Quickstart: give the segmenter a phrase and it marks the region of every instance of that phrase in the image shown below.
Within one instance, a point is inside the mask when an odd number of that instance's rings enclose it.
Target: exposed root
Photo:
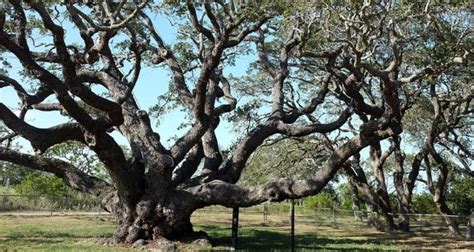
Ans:
[[[195,245],[201,247],[212,247],[212,243],[210,242],[210,238],[207,233],[203,231],[198,231],[200,232],[193,232],[189,234],[184,235],[178,240],[181,242],[190,244]]]
[[[153,240],[148,242],[148,244],[144,247],[149,248],[160,249],[163,251],[173,251],[177,250],[177,246],[176,243],[164,237],[158,237]]]
[[[191,244],[197,248],[197,249],[201,248],[208,248],[212,247],[209,237],[205,232],[199,231],[201,232],[193,232],[188,234],[182,235],[179,239],[173,240],[168,239],[164,237],[157,237],[152,240],[148,240],[140,239],[135,241],[132,246],[133,248],[142,249],[159,249],[163,251],[174,251],[178,250],[177,242]]]
[[[192,226],[188,221],[186,225],[181,225],[186,229],[175,230],[171,232],[162,228],[164,227],[159,225],[155,226],[152,226],[141,223],[142,225],[138,226],[136,220],[134,223],[125,225],[124,224],[116,231],[112,237],[102,242],[107,245],[112,245],[121,244],[131,246],[138,249],[144,249],[148,248],[153,249],[159,249],[163,251],[173,251],[177,250],[177,242],[191,244],[199,248],[208,248],[212,247],[209,236],[204,231],[195,232],[192,230]],[[160,235],[166,232],[169,236]]]

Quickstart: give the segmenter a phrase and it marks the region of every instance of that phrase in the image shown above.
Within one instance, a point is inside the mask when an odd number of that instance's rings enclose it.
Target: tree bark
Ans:
[[[355,220],[363,221],[362,220],[362,215],[361,211],[359,198],[358,195],[358,191],[357,187],[351,184],[351,190],[352,196],[351,194],[352,205],[352,209],[354,213],[354,216]]]
[[[429,189],[432,194],[435,205],[439,213],[442,217],[448,227],[450,235],[457,237],[461,237],[461,233],[459,230],[459,224],[457,220],[453,218],[453,214],[451,210],[446,203],[445,193],[448,176],[449,171],[447,166],[443,159],[433,148],[429,148],[429,151],[439,169],[438,179],[435,184],[433,182],[431,166],[427,157],[425,161],[427,168],[427,177]]]
[[[344,167],[344,171],[348,176],[349,182],[351,186],[355,187],[362,193],[366,207],[367,211],[367,223],[369,227],[373,227],[377,229],[377,230],[381,230],[383,225],[380,222],[378,217],[379,207],[371,191],[369,186],[364,172],[360,166],[358,158],[354,165]]]
[[[395,163],[395,170],[393,174],[393,180],[397,196],[398,210],[398,229],[405,232],[409,232],[409,220],[410,206],[409,208],[410,203],[408,198],[406,192],[403,181],[404,181],[404,162],[405,158],[400,148],[400,138],[395,136],[392,140],[392,143],[395,147],[394,151]]]
[[[169,191],[165,194],[173,196],[165,200],[151,197],[154,194],[147,193],[139,200],[135,204],[125,203],[121,201],[117,194],[112,195],[107,201],[103,201],[117,218],[119,226],[109,241],[113,243],[127,243],[132,244],[140,239],[150,243],[150,247],[162,247],[167,244],[171,246],[173,241],[179,241],[188,243],[197,242],[211,246],[208,235],[203,232],[196,232],[193,228],[190,218],[192,213],[198,208],[203,206],[188,194],[181,191]],[[152,244],[155,242],[163,243],[165,244]],[[161,193],[154,195],[163,195]]]
[[[390,213],[392,212],[387,188],[386,185],[383,167],[385,161],[388,156],[392,151],[392,149],[383,154],[382,156],[380,144],[378,143],[370,147],[370,153],[371,163],[374,174],[377,184],[376,193],[377,191],[378,204],[383,215],[387,223],[387,230],[391,231],[397,228],[395,224],[392,216]]]

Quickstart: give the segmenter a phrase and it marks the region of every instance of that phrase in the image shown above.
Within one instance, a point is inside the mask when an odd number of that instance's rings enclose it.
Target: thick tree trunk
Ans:
[[[195,232],[190,220],[192,212],[198,207],[192,200],[185,195],[175,191],[168,194],[173,195],[173,199],[164,201],[151,200],[149,195],[145,195],[136,204],[121,202],[116,195],[110,202],[108,206],[110,209],[112,203],[116,205],[112,210],[117,219],[119,226],[110,241],[113,243],[123,243],[132,244],[137,243],[148,246],[152,248],[171,249],[176,249],[173,241],[177,241],[202,245],[211,246],[208,236],[205,232]]]
[[[351,188],[352,194],[351,198],[352,200],[352,209],[354,213],[354,216],[355,220],[363,221],[362,220],[362,216],[359,199],[358,195],[358,191],[357,187],[351,184]]]
[[[400,163],[397,167],[397,171],[394,175],[394,184],[396,184],[397,197],[399,209],[399,230],[406,232],[410,231],[410,224],[409,213],[411,213],[411,209],[412,195],[415,184],[416,179],[418,176],[422,160],[428,150],[425,147],[416,154],[411,166],[411,170],[406,180],[405,184],[403,184],[403,156],[400,160],[400,157],[396,158],[397,163]],[[396,151],[396,155],[399,156],[400,155]]]
[[[459,230],[459,224],[456,220],[452,218],[453,213],[452,212],[446,203],[446,200],[444,194],[445,186],[447,178],[447,169],[441,168],[440,174],[434,190],[433,199],[438,211],[442,216],[448,227],[450,235],[455,236],[461,236],[461,232]]]
[[[451,236],[460,237],[461,233],[459,229],[459,224],[457,220],[452,217],[453,214],[447,205],[444,198],[440,198],[435,194],[434,198],[435,204],[439,213],[443,216],[442,217],[447,225]]]
[[[426,171],[427,173],[427,177],[428,187],[433,196],[434,203],[440,215],[442,216],[448,227],[450,235],[460,237],[461,235],[458,227],[459,223],[454,219],[450,216],[453,215],[451,211],[446,203],[445,194],[445,188],[447,181],[448,172],[448,168],[439,154],[436,153],[433,148],[430,149],[430,153],[439,167],[439,172],[438,181],[433,184],[433,180],[430,162],[428,157],[425,157],[425,163],[427,167]]]
[[[409,208],[407,204],[405,202],[401,201],[402,202],[399,201],[398,211],[399,215],[399,219],[398,226],[399,230],[403,231],[404,232],[409,232],[410,230],[410,225],[409,212]]]
[[[362,193],[366,207],[367,211],[367,223],[369,227],[373,227],[378,230],[382,230],[382,225],[379,220],[378,215],[378,210],[379,208],[371,191],[370,190],[365,174],[361,167],[360,168],[359,162],[356,162],[356,165],[353,166],[353,168],[349,167],[344,167],[345,172],[348,176],[350,184],[358,189]]]
[[[391,211],[388,194],[385,186],[378,186],[377,188],[377,192],[379,203],[380,209],[384,218],[386,221],[386,227],[387,231],[391,231],[395,229],[396,227],[394,222],[393,217],[390,213],[391,213]]]
[[[374,145],[376,146],[371,146],[370,151],[371,162],[375,178],[376,178],[377,186],[376,190],[378,198],[378,204],[380,208],[381,212],[385,219],[387,223],[386,222],[386,228],[389,232],[397,228],[394,222],[393,217],[390,213],[391,213],[391,209],[389,197],[385,181],[385,178],[383,169],[383,165],[386,158],[391,151],[387,152],[382,157],[380,144]]]
[[[405,189],[403,181],[404,179],[404,163],[405,157],[402,152],[400,148],[400,137],[393,137],[392,144],[396,147],[394,148],[395,166],[395,170],[393,174],[393,182],[396,190],[398,207],[398,229],[405,232],[409,232],[409,215],[408,215],[410,211],[409,206],[409,201]]]

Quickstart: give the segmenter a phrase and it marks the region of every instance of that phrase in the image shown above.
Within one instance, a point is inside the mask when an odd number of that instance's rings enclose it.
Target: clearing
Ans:
[[[74,250],[87,251],[106,251],[129,250],[131,248],[121,247],[109,247],[99,244],[102,239],[111,235],[116,227],[110,215],[104,215],[100,217],[87,215],[56,214],[52,216],[16,215],[1,214],[0,219],[0,250],[19,250],[70,251]],[[323,222],[316,216],[296,215],[296,242],[298,250],[312,250],[316,249],[325,250],[372,250],[451,249],[470,250],[474,248],[474,242],[450,238],[445,233],[427,230],[426,232],[405,234],[401,233],[385,233],[375,231],[362,225],[347,225],[340,218],[336,224],[329,222]],[[246,250],[269,250],[274,249],[285,250],[290,248],[289,221],[288,215],[283,213],[269,215],[267,222],[263,222],[262,214],[242,211],[240,218],[239,241],[239,249]],[[214,209],[198,210],[193,216],[193,222],[196,230],[205,230],[213,239],[214,248],[221,250],[230,249],[231,243],[231,216],[230,211]],[[191,250],[190,245],[180,245],[181,250]]]

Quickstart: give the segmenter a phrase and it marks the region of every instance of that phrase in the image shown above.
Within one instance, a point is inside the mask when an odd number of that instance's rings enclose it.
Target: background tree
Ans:
[[[464,176],[460,177],[456,175],[449,187],[447,199],[448,203],[452,209],[455,214],[460,215],[469,216],[474,205],[474,193],[472,189],[474,185],[474,177]]]
[[[258,148],[249,160],[246,168],[242,174],[242,178],[238,183],[246,186],[250,186],[276,180],[282,177],[286,177],[294,179],[302,179],[315,173],[328,157],[328,153],[324,149],[320,142],[315,139],[304,139],[276,138],[268,141]]]
[[[65,143],[58,144],[50,148],[44,155],[48,157],[66,160],[74,165],[78,169],[85,173],[105,180],[110,182],[106,169],[97,156],[85,145],[81,143],[75,142],[63,142]],[[125,149],[124,151],[127,156],[127,150]]]
[[[432,196],[429,192],[426,192],[422,193],[413,195],[412,206],[412,211],[416,213],[420,213],[435,214],[436,212],[436,206],[435,206],[433,201]]]

